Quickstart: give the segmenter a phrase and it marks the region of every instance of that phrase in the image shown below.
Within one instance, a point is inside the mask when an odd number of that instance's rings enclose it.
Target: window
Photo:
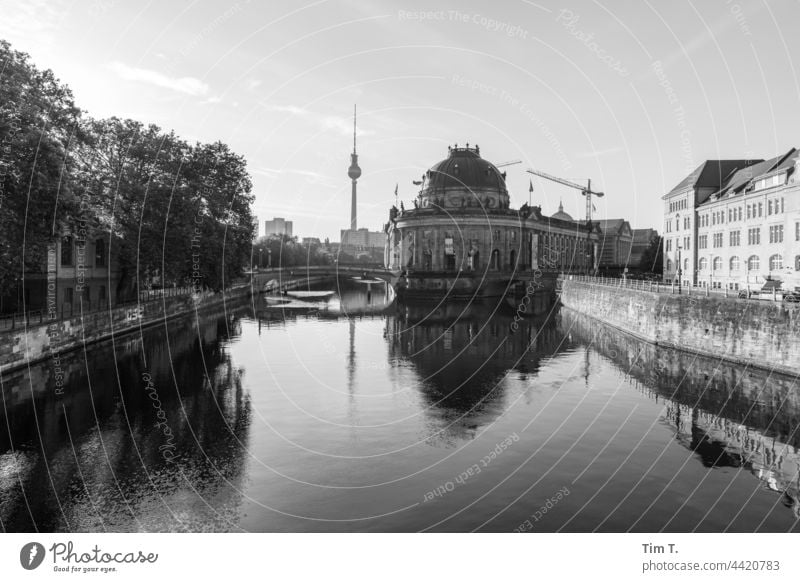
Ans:
[[[769,227],[769,243],[783,243],[783,225],[774,225]]]
[[[97,239],[95,242],[95,267],[106,267],[106,252],[105,243],[104,239]]]
[[[734,246],[740,246],[740,231],[736,230],[738,231],[731,231],[729,234],[729,245],[733,247]]]
[[[63,295],[64,299],[64,303],[72,304],[73,302],[74,297],[73,293],[73,288],[69,287],[65,288],[64,287],[64,291]]]
[[[723,245],[723,234],[724,233],[720,232],[718,233],[714,233],[713,238],[713,247],[716,248],[721,248]]]
[[[703,249],[707,248],[707,235],[702,235],[698,237],[698,247],[699,249]]]
[[[762,217],[763,213],[763,204],[764,203],[760,202],[758,204],[758,217]]]
[[[684,227],[685,229],[689,229],[690,227],[690,217],[685,217],[684,220]]]
[[[684,265],[683,267],[685,271],[688,271],[689,267],[689,259],[687,258],[685,259],[684,260]]]
[[[672,271],[672,263],[671,259],[668,258],[666,262],[666,270],[668,271]]]
[[[720,257],[715,257],[713,260],[713,271],[718,271],[722,270],[722,258]]]
[[[796,222],[795,225],[795,239],[796,241],[800,241],[800,222]]]
[[[729,264],[729,270],[732,272],[738,272],[740,269],[740,262],[739,257],[735,256],[730,259]]]
[[[767,209],[767,215],[769,216],[773,214],[773,202],[772,200],[768,200]]]
[[[510,233],[510,238],[512,242],[516,241],[516,232],[515,230],[511,230]]]
[[[73,238],[70,236],[64,236],[61,241],[61,266],[73,266]]]
[[[103,304],[107,302],[106,293],[106,288],[104,285],[99,287],[98,292],[98,302],[99,304]]]
[[[783,268],[783,259],[781,255],[775,254],[770,257],[769,261],[769,265],[770,271],[779,270]]]
[[[691,237],[687,237],[684,237],[684,250],[690,250]]]
[[[758,271],[760,268],[760,260],[757,255],[753,255],[748,258],[747,265],[748,271]]]
[[[746,218],[749,220],[751,217],[751,207],[749,204],[747,205]]]
[[[499,240],[500,238],[500,231],[496,229],[493,233],[494,240]]]
[[[748,245],[756,245],[760,244],[760,227],[755,227],[748,229]]]
[[[700,258],[698,266],[700,271],[702,271],[707,270],[708,266],[708,262],[707,258],[703,257],[704,258]]]
[[[666,251],[669,252],[672,250],[672,241],[671,239],[667,239],[666,244]]]
[[[90,303],[91,299],[90,285],[84,285],[83,288],[82,301],[87,302],[85,303]]]

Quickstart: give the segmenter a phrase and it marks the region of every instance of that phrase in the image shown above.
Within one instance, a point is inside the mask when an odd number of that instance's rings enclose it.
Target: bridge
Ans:
[[[392,271],[384,268],[368,267],[353,265],[319,265],[313,266],[284,267],[265,269],[261,269],[251,274],[252,287],[262,292],[274,290],[279,291],[306,288],[314,284],[333,278],[351,278],[380,280],[394,286],[400,278],[400,271]]]

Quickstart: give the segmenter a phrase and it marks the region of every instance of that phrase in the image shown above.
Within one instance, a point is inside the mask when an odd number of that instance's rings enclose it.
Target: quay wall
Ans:
[[[567,279],[562,284],[560,299],[563,306],[596,319],[647,342],[688,352],[792,375],[800,373],[800,306],[793,304],[718,296],[682,295]]]
[[[81,348],[87,344],[136,331],[142,328],[164,322],[172,318],[192,314],[201,310],[250,297],[251,289],[249,283],[220,293],[203,295],[195,298],[190,295],[171,297],[118,307],[64,319],[26,326],[0,334],[0,374],[46,359],[53,359],[56,364],[62,353]]]

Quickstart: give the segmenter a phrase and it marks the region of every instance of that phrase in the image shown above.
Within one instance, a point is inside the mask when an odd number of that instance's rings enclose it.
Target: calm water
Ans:
[[[394,307],[380,289],[340,282],[338,294],[326,302],[293,301],[283,308],[258,304],[174,322],[61,358],[68,371],[63,395],[56,395],[52,361],[2,378],[3,414],[0,436],[0,527],[7,531],[472,531],[786,531],[798,529],[800,409],[794,380],[663,350],[635,341],[565,310],[540,319],[524,319],[512,330],[513,308],[505,304]]]

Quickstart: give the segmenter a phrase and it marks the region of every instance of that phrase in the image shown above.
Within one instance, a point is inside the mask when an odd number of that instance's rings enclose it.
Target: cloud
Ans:
[[[209,86],[201,80],[190,77],[172,78],[156,71],[128,66],[123,63],[115,61],[108,66],[116,75],[125,80],[145,83],[194,96],[198,96],[206,94],[209,90]]]
[[[352,135],[353,127],[353,122],[352,117],[344,117],[319,114],[307,109],[293,105],[277,105],[267,104],[262,102],[260,105],[270,112],[283,113],[292,115],[307,121],[318,128],[326,130],[333,130],[342,135]],[[358,127],[357,134],[359,136],[373,135],[374,131],[364,130]]]
[[[624,148],[620,146],[608,148],[601,150],[597,150],[578,153],[574,157],[579,159],[592,158],[597,158],[608,155],[615,154],[621,152]]]
[[[336,180],[327,175],[317,172],[309,170],[286,168],[279,169],[273,168],[253,168],[252,173],[264,176],[271,179],[275,179],[279,176],[285,177],[290,176],[298,176],[305,179],[307,183],[321,186],[329,188],[337,188],[344,182],[341,180]]]

